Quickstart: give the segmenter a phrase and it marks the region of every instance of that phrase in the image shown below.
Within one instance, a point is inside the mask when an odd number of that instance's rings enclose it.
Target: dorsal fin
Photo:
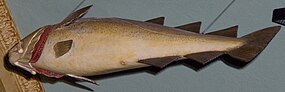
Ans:
[[[231,27],[217,31],[211,32],[206,34],[213,35],[225,36],[230,37],[237,37],[237,33],[238,27],[237,25],[232,27]]]
[[[144,22],[156,23],[155,24],[163,25],[164,23],[165,17],[157,17],[159,18],[150,19]]]
[[[176,28],[189,31],[197,33],[200,33],[201,22],[199,21],[200,22],[196,22],[187,24],[180,26],[174,27]]]
[[[73,12],[66,17],[63,21],[59,23],[59,25],[64,26],[68,25],[75,21],[75,20],[84,16],[87,12],[93,5],[88,5],[90,6],[87,6],[78,10],[74,12]]]
[[[63,55],[68,52],[71,48],[73,41],[74,40],[69,40],[65,41],[62,41],[55,44],[53,48],[55,53],[55,57],[57,58]]]

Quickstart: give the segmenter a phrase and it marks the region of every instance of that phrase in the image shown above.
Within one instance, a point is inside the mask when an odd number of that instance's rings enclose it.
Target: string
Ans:
[[[223,10],[211,23],[207,26],[205,30],[202,31],[202,34],[206,34],[204,33],[209,30],[210,26],[211,28],[213,24],[225,13],[228,9],[236,0],[234,0],[230,2]]]
[[[86,0],[82,0],[72,11],[71,13],[77,10]]]

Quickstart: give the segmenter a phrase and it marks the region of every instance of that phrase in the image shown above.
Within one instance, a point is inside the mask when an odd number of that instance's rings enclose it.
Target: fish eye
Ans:
[[[17,49],[18,53],[23,53],[23,49],[18,49],[18,51]]]
[[[18,53],[23,53],[24,52],[22,46],[21,47],[22,43],[21,40],[18,44],[16,49]]]

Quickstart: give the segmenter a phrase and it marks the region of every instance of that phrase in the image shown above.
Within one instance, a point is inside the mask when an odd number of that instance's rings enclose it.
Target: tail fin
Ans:
[[[263,50],[269,43],[272,39],[279,31],[281,27],[279,26],[273,26],[275,27],[271,27],[260,30],[244,36],[239,39],[244,39],[248,42],[245,45],[237,49],[235,49],[227,53],[225,57],[223,58],[226,62],[227,63],[233,65],[237,67],[241,67],[245,65],[251,61],[263,51]]]

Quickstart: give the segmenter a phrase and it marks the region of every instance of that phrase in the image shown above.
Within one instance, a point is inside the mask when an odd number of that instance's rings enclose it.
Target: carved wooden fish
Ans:
[[[237,26],[219,31],[206,34],[199,34],[200,22],[188,24],[174,28],[163,26],[164,17],[149,20],[145,22],[133,20],[117,18],[81,18],[91,6],[88,6],[70,14],[69,16],[60,23],[42,27],[32,33],[23,39],[9,50],[8,54],[10,63],[26,70],[34,74],[38,73],[46,75],[46,76],[59,78],[63,76],[68,76],[85,80],[94,83],[96,82],[81,76],[89,76],[105,74],[120,71],[137,68],[150,66],[154,66],[162,68],[175,61],[186,59],[190,59],[190,62],[197,62],[202,64],[206,64],[215,59],[220,58],[239,64],[245,64],[251,61],[261,52],[280,29],[280,27],[276,26],[263,29],[237,39]]]

